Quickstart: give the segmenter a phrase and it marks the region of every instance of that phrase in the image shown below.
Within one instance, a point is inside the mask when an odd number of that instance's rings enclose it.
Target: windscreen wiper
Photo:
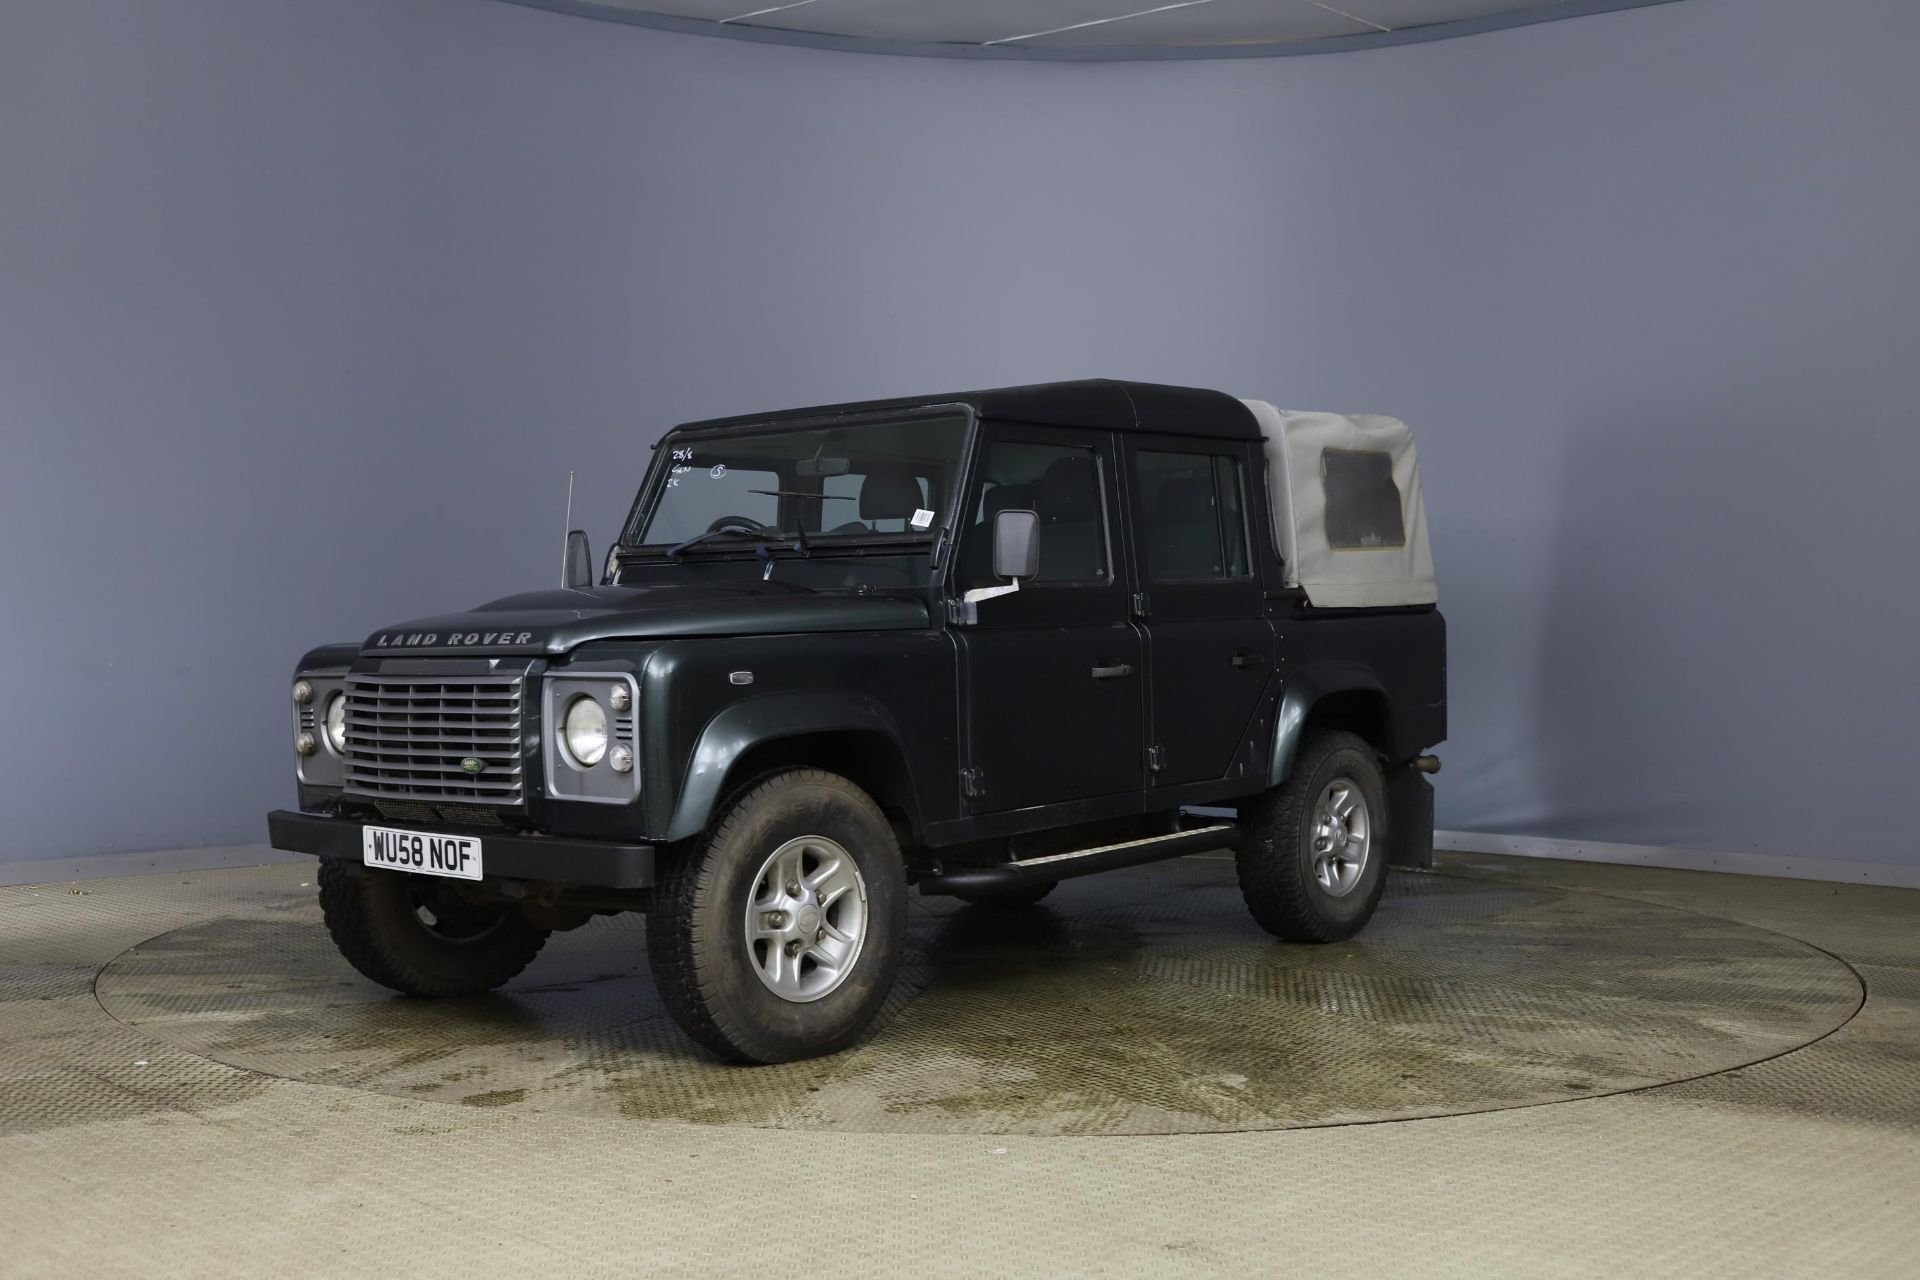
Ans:
[[[826,500],[855,500],[855,495],[819,493],[778,489],[748,489],[750,493],[781,497]]]
[[[797,520],[796,525],[792,535],[793,549],[803,556],[810,556],[810,549],[805,537],[803,525]],[[781,536],[787,536],[783,530]]]
[[[715,538],[723,536],[746,536],[764,539],[766,531],[762,528],[747,528],[740,524],[727,524],[695,535],[672,546],[663,553],[667,559],[676,559],[690,548]]]
[[[821,500],[856,500],[855,495],[819,493],[793,490],[777,489],[748,489],[750,493],[779,497]],[[810,549],[805,537],[803,525],[796,518],[796,526],[791,536],[795,550],[804,555],[810,555]],[[789,535],[781,531],[783,537]]]
[[[688,549],[712,539],[723,536],[751,537],[759,540],[756,551],[762,560],[768,558],[767,528],[761,527],[748,528],[744,524],[727,524],[697,534],[667,549],[663,555],[668,559],[676,559]],[[781,538],[790,538],[793,549],[802,555],[810,555],[810,548],[802,527],[798,525],[791,534],[777,529],[771,531]]]

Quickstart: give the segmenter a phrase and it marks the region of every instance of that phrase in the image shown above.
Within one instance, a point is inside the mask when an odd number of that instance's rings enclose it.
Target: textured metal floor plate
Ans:
[[[1762,929],[1625,899],[1448,875],[1396,875],[1374,925],[1353,943],[1314,948],[1274,943],[1247,918],[1226,860],[1199,858],[1066,883],[1040,908],[1004,913],[932,898],[914,903],[909,962],[882,1027],[852,1051],[816,1062],[752,1069],[717,1064],[679,1035],[652,994],[638,918],[621,916],[557,938],[527,973],[495,997],[438,1003],[400,998],[361,979],[336,955],[311,902],[179,928],[132,948],[98,974],[96,996],[114,1017],[195,1055],[281,1077],[437,1101],[725,1124],[864,1131],[1110,1134],[1269,1129],[1443,1115],[1553,1102],[1697,1077],[1771,1057],[1815,1039],[1847,1020],[1862,1000],[1853,972],[1820,950]]]

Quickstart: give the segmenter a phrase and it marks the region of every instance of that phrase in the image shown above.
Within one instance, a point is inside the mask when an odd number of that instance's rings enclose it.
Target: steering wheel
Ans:
[[[750,533],[759,534],[767,532],[769,527],[748,517],[733,515],[723,515],[712,521],[707,527],[707,532],[716,532],[730,528]]]

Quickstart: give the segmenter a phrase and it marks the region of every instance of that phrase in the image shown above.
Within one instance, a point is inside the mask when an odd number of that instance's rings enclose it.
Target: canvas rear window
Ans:
[[[1329,547],[1346,550],[1404,547],[1406,540],[1401,494],[1393,479],[1391,454],[1383,451],[1327,449],[1322,451],[1322,481],[1325,500],[1325,531]]]

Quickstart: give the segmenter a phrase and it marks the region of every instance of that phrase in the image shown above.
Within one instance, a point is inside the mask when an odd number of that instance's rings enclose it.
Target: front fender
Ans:
[[[1385,690],[1373,670],[1357,662],[1330,660],[1307,664],[1288,674],[1275,718],[1273,746],[1269,757],[1268,786],[1279,786],[1289,775],[1298,746],[1314,704],[1328,695],[1352,691],[1376,693],[1385,699]]]
[[[881,733],[902,752],[903,739],[889,711],[866,693],[846,690],[810,690],[766,694],[735,702],[722,709],[704,727],[690,755],[665,839],[672,841],[687,839],[706,829],[730,768],[743,752],[777,740],[813,733],[855,731]]]

